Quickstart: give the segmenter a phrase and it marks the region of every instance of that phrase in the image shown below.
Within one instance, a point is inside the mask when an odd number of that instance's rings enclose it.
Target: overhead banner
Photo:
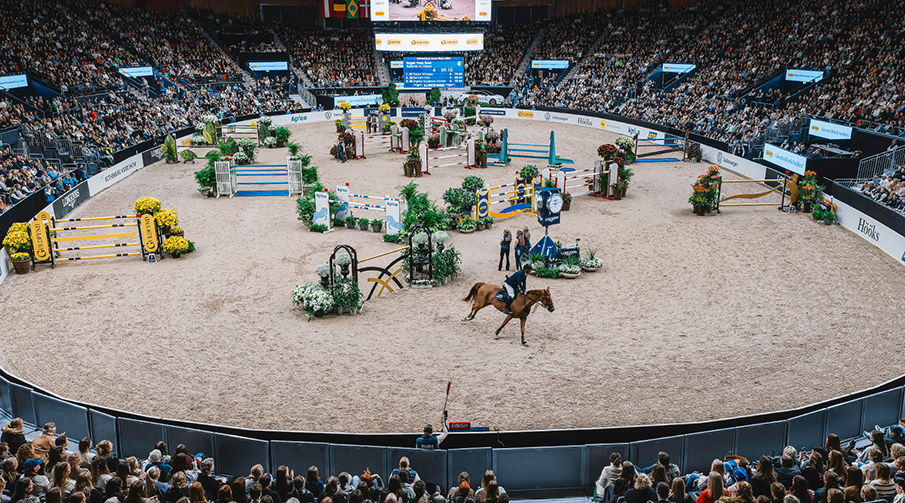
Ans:
[[[569,60],[532,60],[531,65],[531,69],[567,69],[569,66]]]
[[[666,63],[662,65],[661,70],[664,73],[687,73],[695,69],[697,65],[691,64]]]
[[[764,151],[764,160],[779,167],[800,175],[804,176],[807,164],[807,157],[796,154],[772,144],[765,144]]]
[[[153,68],[149,66],[143,67],[123,67],[119,68],[119,72],[124,75],[134,78],[146,77],[150,77],[154,75]]]
[[[825,73],[819,71],[815,71],[792,69],[787,69],[785,76],[785,80],[795,82],[809,82],[822,79]]]
[[[358,106],[377,105],[382,104],[382,95],[378,94],[367,94],[369,95],[345,96],[334,97],[334,108],[338,108],[340,103],[344,102],[354,107]]]
[[[411,2],[396,0],[371,0],[370,19],[375,22],[384,21],[403,21],[408,22],[429,21],[433,22],[456,21],[491,21],[491,0],[454,0],[433,2],[433,9],[428,9],[423,2]]]
[[[396,33],[392,34],[384,33],[375,35],[375,42],[377,51],[420,52],[449,52],[480,51],[484,49],[483,33],[444,33],[422,34]]]
[[[247,64],[250,70],[258,72],[275,71],[288,71],[288,63],[285,61],[267,61],[255,62],[249,61]]]
[[[849,140],[852,136],[852,129],[853,128],[837,124],[811,119],[809,129],[809,135],[831,140]]]
[[[0,77],[0,89],[14,89],[18,88],[27,87],[28,83],[27,76],[24,74],[17,75],[5,76]]]

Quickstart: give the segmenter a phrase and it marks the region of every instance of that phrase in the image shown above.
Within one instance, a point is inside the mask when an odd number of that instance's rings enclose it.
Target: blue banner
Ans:
[[[531,69],[564,69],[569,68],[569,60],[532,60],[531,65]]]
[[[488,109],[482,107],[480,110],[480,115],[495,116],[506,116],[506,111],[502,109]]]

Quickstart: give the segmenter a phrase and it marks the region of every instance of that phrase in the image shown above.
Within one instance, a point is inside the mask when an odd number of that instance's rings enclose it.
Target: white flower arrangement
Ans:
[[[597,257],[586,257],[581,260],[581,267],[590,268],[600,268],[603,264],[602,260]]]
[[[576,265],[561,264],[558,268],[560,272],[568,274],[581,274],[581,267]]]
[[[272,119],[269,117],[263,117],[259,119],[259,123],[268,126],[272,125]]]
[[[191,136],[191,143],[194,145],[207,145],[207,142],[202,134],[195,134]]]
[[[320,277],[325,277],[329,276],[330,271],[330,267],[328,263],[324,263],[317,266],[316,265],[315,271],[318,275]]]
[[[309,318],[316,316],[321,316],[329,310],[333,308],[333,298],[328,292],[318,285],[312,284],[298,285],[292,292],[293,302],[304,309]]]
[[[438,230],[432,234],[431,239],[433,243],[442,244],[449,240],[449,236],[448,233],[442,230]]]
[[[202,119],[203,124],[211,124],[209,123],[219,124],[219,119],[214,115],[208,114],[210,115],[205,115]]]
[[[266,148],[276,148],[278,144],[278,142],[276,138],[272,136],[266,137],[263,143]]]
[[[344,250],[337,253],[334,260],[335,264],[340,266],[347,265],[351,264],[352,260],[350,254]]]
[[[615,144],[619,147],[625,150],[633,149],[634,145],[634,141],[630,138],[624,137],[620,137],[615,140]]]
[[[248,155],[241,151],[239,151],[232,155],[231,159],[235,161],[236,164],[244,165],[250,162]]]
[[[204,131],[205,127],[205,126],[204,122],[200,122],[195,125],[195,127],[196,131],[200,132]]]
[[[428,241],[428,234],[424,232],[419,232],[412,237],[412,243],[416,245],[426,244]]]

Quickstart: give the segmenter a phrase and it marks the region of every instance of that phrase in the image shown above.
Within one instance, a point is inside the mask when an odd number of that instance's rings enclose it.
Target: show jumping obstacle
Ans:
[[[355,158],[365,158],[365,147],[389,147],[389,152],[396,152],[405,153],[409,144],[409,132],[408,128],[392,125],[389,134],[367,134],[361,131],[353,131],[354,141]]]
[[[497,159],[499,163],[504,165],[509,164],[511,158],[524,158],[545,160],[548,166],[553,166],[559,164],[574,164],[573,160],[556,157],[555,140],[555,133],[550,131],[550,145],[517,143],[510,143],[508,140],[508,130],[504,129],[502,133],[502,147],[500,153],[496,153],[488,154],[488,158]],[[524,147],[533,147],[531,148],[510,148],[511,146]]]
[[[482,189],[477,192],[477,203],[474,207],[474,220],[487,217],[502,218],[511,217],[526,212],[533,215],[532,206],[535,191],[541,187],[541,182],[539,177],[529,181],[517,176],[513,184],[508,184]],[[493,205],[509,205],[501,207],[498,211],[494,211]],[[499,189],[511,189],[501,192],[491,192]]]
[[[430,175],[429,171],[430,167],[439,168],[444,167],[461,165],[468,169],[477,167],[475,138],[470,138],[464,146],[465,152],[461,153],[435,156],[430,156],[426,142],[422,142],[419,146],[419,153],[422,163],[422,173]],[[448,152],[453,149],[446,149],[442,152]],[[438,164],[431,161],[439,161],[443,164]],[[454,160],[452,163],[447,160]]]
[[[333,211],[333,216],[345,218],[352,215],[352,209],[379,212],[383,214],[387,234],[396,234],[402,231],[401,216],[401,210],[402,200],[395,198],[374,196],[351,193],[348,183],[344,186],[337,186],[336,193],[337,199],[331,200],[327,191],[315,193],[315,212],[312,220],[313,224],[325,225],[329,231],[332,227],[332,218],[330,218],[330,203],[337,205]],[[370,202],[370,201],[382,201],[383,205]]]
[[[716,209],[719,214],[721,207],[744,206],[775,206],[775,203],[739,203],[723,204],[723,201],[735,199],[754,199],[766,196],[778,191],[782,194],[782,200],[778,209],[785,211],[788,207],[792,205],[797,201],[799,193],[798,186],[798,175],[794,173],[791,177],[785,176],[775,179],[751,180],[722,180],[717,188],[717,204]],[[741,194],[720,198],[723,183],[756,183],[761,184],[772,183],[777,184],[769,190],[760,193],[746,194]],[[789,201],[786,205],[786,191],[789,195]]]
[[[607,165],[605,161],[597,160],[593,168],[579,171],[575,171],[569,168],[553,169],[548,168],[542,171],[542,177],[547,180],[553,180],[556,186],[564,193],[568,192],[573,197],[585,195],[590,195],[606,197],[611,197],[613,193],[612,187],[618,182],[618,169],[612,169],[616,164]]]
[[[50,263],[53,269],[57,261],[71,261],[134,256],[141,256],[145,261],[149,254],[155,253],[162,249],[161,236],[157,229],[156,222],[152,215],[121,215],[98,217],[88,217],[56,220],[46,212],[40,212],[29,226],[34,250],[32,261],[32,270],[39,263]],[[138,247],[138,251],[90,256],[60,257],[62,252],[126,247]],[[116,232],[108,234],[84,234],[72,236],[60,236],[64,232],[122,228],[137,228],[132,232]],[[96,225],[57,227],[62,223],[120,220],[122,219],[135,219],[135,223],[117,223]],[[68,246],[72,243],[101,240],[115,240],[125,238],[138,238],[138,242],[128,241],[93,245]]]
[[[302,162],[298,160],[290,160],[286,165],[234,165],[232,160],[215,162],[216,185],[218,198],[222,195],[231,197],[270,196],[291,196],[304,193],[304,184],[302,174]],[[239,190],[240,186],[265,187],[258,190]],[[271,181],[275,178],[285,178],[279,181]]]
[[[673,152],[677,149],[686,150],[689,142],[687,134],[685,138],[667,135],[665,138],[655,138],[641,139],[637,134],[633,136],[634,144],[634,150],[633,152],[636,157],[636,162],[642,163],[649,162],[680,162],[679,158],[644,159],[642,158]],[[640,152],[640,148],[659,148],[660,150]]]

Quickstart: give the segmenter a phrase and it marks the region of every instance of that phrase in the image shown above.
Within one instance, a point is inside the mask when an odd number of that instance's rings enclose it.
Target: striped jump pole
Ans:
[[[429,168],[432,166],[437,168],[462,165],[467,169],[471,169],[477,166],[475,139],[471,138],[466,143],[465,148],[465,152],[456,154],[433,156],[429,155],[429,150],[426,142],[422,142],[419,146],[419,153],[422,164],[421,168],[423,174],[430,175]],[[444,160],[456,160],[452,162],[444,162]],[[441,163],[435,163],[431,161],[440,161]]]
[[[57,223],[80,222],[81,221],[92,221],[107,220],[129,218],[140,218],[140,215],[115,215],[117,216],[94,217],[75,218],[69,219],[55,219],[54,221]]]
[[[389,146],[389,152],[404,152],[408,149],[406,147],[410,144],[408,128],[395,126],[391,126],[390,135],[367,135],[363,132],[359,131],[354,132],[354,142],[355,158],[366,158],[365,153],[365,147],[370,146]],[[367,139],[376,140],[368,142]]]
[[[513,183],[483,189],[477,192],[477,203],[475,207],[474,218],[478,219],[487,217],[502,218],[511,217],[524,212],[532,214],[532,202],[534,198],[534,193],[541,185],[539,177],[529,181],[516,176]],[[503,205],[504,203],[509,205],[497,211],[493,211],[493,205]],[[511,187],[511,190],[490,193],[497,190]],[[495,196],[503,199],[491,201]]]
[[[397,198],[375,196],[352,193],[348,183],[343,186],[337,186],[335,200],[331,200],[327,197],[315,198],[315,223],[323,223],[316,218],[320,216],[329,228],[332,221],[329,204],[333,203],[337,205],[333,210],[333,217],[347,217],[352,215],[352,209],[380,212],[384,215],[384,219],[387,234],[396,234],[402,231],[401,216],[401,200]]]

